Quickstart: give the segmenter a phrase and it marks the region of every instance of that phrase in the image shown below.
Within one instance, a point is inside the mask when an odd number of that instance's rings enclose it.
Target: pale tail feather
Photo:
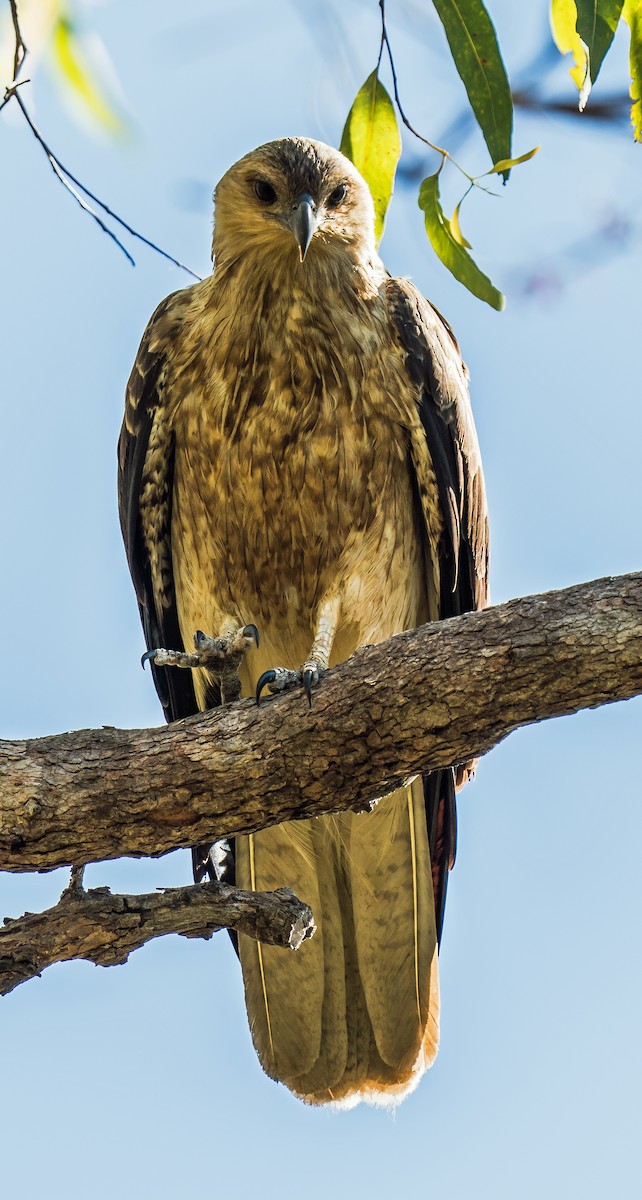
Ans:
[[[395,1104],[414,1087],[437,1052],[439,1007],[435,919],[422,780],[418,780],[381,801],[372,814],[346,814],[277,826],[236,842],[236,869],[239,886],[262,889],[289,886],[313,908],[318,933],[295,954],[239,937],[249,1021],[255,1045],[264,1070],[310,1103],[338,1102],[348,1106],[362,1099],[374,1104]]]

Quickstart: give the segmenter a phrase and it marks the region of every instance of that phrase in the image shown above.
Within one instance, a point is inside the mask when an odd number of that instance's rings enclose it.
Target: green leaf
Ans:
[[[574,65],[568,70],[579,91],[579,112],[584,110],[591,88],[588,48],[577,32],[577,9],[575,0],[552,0],[551,9],[551,27],[554,41],[562,55],[573,53]]]
[[[625,0],[622,14],[630,29],[630,68],[631,78],[630,95],[633,102],[631,109],[631,120],[635,140],[642,143],[642,0]]]
[[[583,111],[588,99],[592,85],[597,78],[601,65],[613,39],[623,9],[623,0],[551,0],[551,24],[554,40],[562,55],[571,51],[575,62],[569,72],[579,90],[579,110]]]
[[[502,160],[498,162],[485,174],[488,175],[495,173],[501,173],[529,160],[533,158],[535,154],[539,151],[540,146],[536,146],[531,150],[518,157]]]
[[[493,163],[510,158],[513,114],[510,87],[492,22],[481,0],[432,0],[443,25],[456,68],[465,86],[470,103],[487,145]],[[504,181],[508,179],[508,171],[504,171]]]
[[[505,307],[505,298],[494,286],[490,280],[478,267],[468,253],[466,247],[459,242],[453,232],[451,224],[445,216],[441,207],[439,196],[439,173],[425,178],[421,185],[419,195],[419,206],[423,211],[427,236],[435,252],[442,262],[467,289],[498,311]]]
[[[103,129],[112,134],[121,134],[125,128],[123,121],[117,112],[108,101],[99,85],[92,78],[88,56],[72,22],[65,16],[61,16],[56,21],[53,32],[51,46],[53,59],[62,79],[72,95]]]
[[[375,211],[375,233],[377,246],[381,240],[387,210],[392,196],[396,168],[401,152],[401,139],[394,107],[375,70],[368,78],[357,94],[346,121],[341,140],[340,149],[353,163],[368,184],[373,199]]]
[[[603,60],[611,45],[621,14],[624,0],[576,0],[577,14],[577,33],[588,48],[589,66],[591,82],[595,83]]]

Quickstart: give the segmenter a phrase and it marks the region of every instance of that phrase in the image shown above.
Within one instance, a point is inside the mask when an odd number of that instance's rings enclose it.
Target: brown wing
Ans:
[[[183,649],[175,600],[171,551],[171,530],[174,448],[173,437],[164,420],[168,371],[173,345],[179,333],[186,302],[184,292],[176,292],[166,298],[155,311],[146,329],[127,385],[125,414],[118,445],[118,494],[120,521],[129,566],[137,597],[147,648]],[[168,722],[198,712],[191,671],[159,668],[151,664],[154,682]],[[146,524],[154,530],[152,545],[145,537],[141,517],[142,490],[150,519]],[[154,586],[151,567],[152,554],[162,565],[162,586]],[[146,479],[145,467],[153,456],[153,470]]]
[[[440,572],[440,618],[445,618],[485,607],[488,600],[488,517],[481,460],[468,391],[467,372],[452,330],[434,307],[407,280],[391,279],[387,283],[390,311],[399,341],[404,349],[408,373],[418,392],[420,417],[437,482],[444,529],[438,549]],[[455,785],[469,774],[465,764],[457,770],[443,770],[424,777],[438,934],[441,938],[448,872],[454,863],[456,847]],[[426,540],[430,536],[424,523]]]

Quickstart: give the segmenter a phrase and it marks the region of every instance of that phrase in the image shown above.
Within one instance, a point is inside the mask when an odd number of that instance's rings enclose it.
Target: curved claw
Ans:
[[[303,674],[303,684],[310,708],[312,707],[312,684],[317,680],[317,673],[311,669],[306,669]]]
[[[275,681],[276,677],[276,671],[272,669],[264,672],[258,680],[255,693],[257,706],[260,704],[261,694],[264,688]]]
[[[253,624],[249,624],[244,627],[242,632],[244,637],[252,637],[255,643],[256,648],[258,648],[260,643],[259,633],[257,627]]]
[[[141,660],[141,666],[144,671],[145,665],[147,661],[153,662],[156,654],[156,649],[153,650],[149,650],[142,655]]]

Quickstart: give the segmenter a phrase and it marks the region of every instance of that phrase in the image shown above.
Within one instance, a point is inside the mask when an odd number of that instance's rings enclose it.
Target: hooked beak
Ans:
[[[303,262],[315,231],[318,225],[317,206],[311,195],[304,191],[296,197],[292,209],[289,224],[299,248],[300,261]]]

